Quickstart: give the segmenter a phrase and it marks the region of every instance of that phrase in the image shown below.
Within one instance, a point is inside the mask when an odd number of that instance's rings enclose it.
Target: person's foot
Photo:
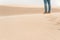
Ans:
[[[47,12],[44,12],[45,15]]]
[[[47,12],[50,13],[50,11]]]

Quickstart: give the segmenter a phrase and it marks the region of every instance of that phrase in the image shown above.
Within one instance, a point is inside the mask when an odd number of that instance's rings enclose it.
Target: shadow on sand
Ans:
[[[14,15],[27,14],[37,14],[42,13],[43,15],[43,10],[44,12],[43,8],[32,8],[20,7],[12,7],[4,6],[0,6],[0,16],[3,16]],[[58,8],[54,9],[53,7],[52,12],[60,12],[60,9],[56,9]]]

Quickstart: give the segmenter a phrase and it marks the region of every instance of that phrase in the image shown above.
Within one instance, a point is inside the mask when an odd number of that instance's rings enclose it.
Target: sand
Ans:
[[[20,7],[16,7],[12,6],[14,7],[10,6],[7,6],[3,5],[5,6],[1,5],[0,8],[0,16],[6,16],[13,15],[17,15],[30,14],[34,14],[38,13],[41,14],[39,13],[43,14],[44,12],[44,8],[40,7],[42,8],[36,7],[38,8],[34,7],[36,8],[28,7],[22,7],[18,6]],[[52,12],[51,10],[52,13],[60,12],[60,8],[52,8]]]
[[[58,11],[54,12],[54,11],[50,14],[42,14],[44,13],[39,11],[41,10],[38,8],[37,9],[35,8],[31,9],[33,8],[20,8],[20,9],[16,7],[15,9],[15,7],[11,8],[12,7],[2,7],[1,5],[0,10],[0,40],[60,40],[60,13],[55,13]],[[24,11],[24,9],[25,9],[25,10]],[[33,10],[33,11],[32,12],[32,10]]]

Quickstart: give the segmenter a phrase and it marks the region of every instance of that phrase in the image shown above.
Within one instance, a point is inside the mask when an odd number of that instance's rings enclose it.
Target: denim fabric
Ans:
[[[44,0],[44,4],[45,12],[48,12],[46,11],[50,12],[51,10],[51,5],[50,0]],[[47,4],[48,4],[48,5],[47,6]]]

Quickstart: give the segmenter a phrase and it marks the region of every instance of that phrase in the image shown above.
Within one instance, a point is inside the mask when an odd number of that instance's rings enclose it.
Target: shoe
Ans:
[[[50,13],[50,12],[51,11],[47,12]]]
[[[44,12],[45,15],[47,12]]]

